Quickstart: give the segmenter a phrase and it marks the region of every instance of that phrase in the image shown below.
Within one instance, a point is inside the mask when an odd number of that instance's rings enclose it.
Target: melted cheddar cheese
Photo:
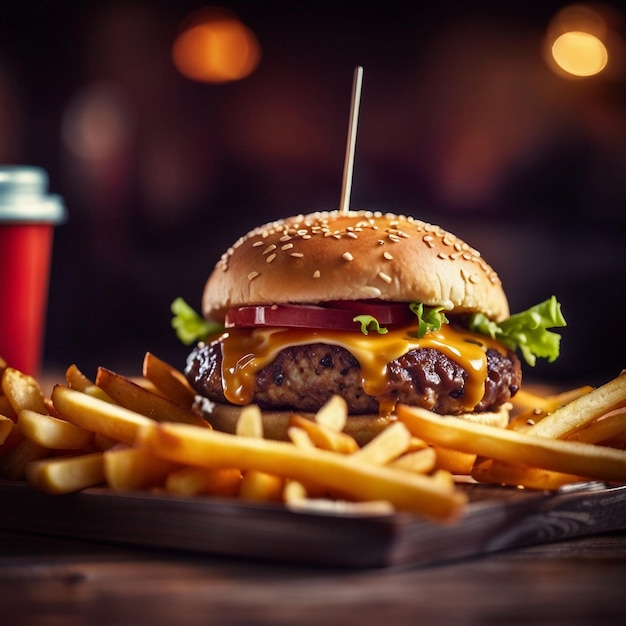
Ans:
[[[381,415],[393,410],[393,403],[385,400],[387,364],[416,348],[435,348],[464,368],[468,375],[465,384],[464,402],[466,411],[472,411],[484,396],[484,387],[487,376],[486,349],[492,347],[501,350],[499,344],[483,336],[445,325],[438,331],[429,332],[422,338],[415,337],[415,325],[405,327],[392,329],[385,335],[335,330],[262,327],[252,329],[228,329],[220,339],[223,357],[222,375],[225,398],[236,405],[249,404],[252,400],[256,373],[274,360],[280,351],[291,346],[318,343],[340,346],[346,349],[358,360],[361,370],[361,383],[366,394],[379,398]]]

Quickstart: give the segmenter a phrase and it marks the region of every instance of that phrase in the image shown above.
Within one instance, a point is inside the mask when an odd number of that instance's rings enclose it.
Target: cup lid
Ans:
[[[48,176],[44,169],[33,166],[0,166],[0,222],[46,222],[57,224],[66,220],[67,213],[64,203],[61,197],[55,194],[48,194]]]

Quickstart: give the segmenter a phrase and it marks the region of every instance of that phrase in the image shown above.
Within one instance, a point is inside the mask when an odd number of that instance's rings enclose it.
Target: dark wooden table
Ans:
[[[290,625],[302,624],[387,625],[407,624],[448,626],[457,624],[502,625],[520,624],[625,626],[626,622],[626,533],[613,533],[514,550],[434,566],[367,569],[294,566],[163,550],[129,548],[101,543],[0,531],[0,623],[4,625],[55,626],[169,624],[180,626],[195,624]]]

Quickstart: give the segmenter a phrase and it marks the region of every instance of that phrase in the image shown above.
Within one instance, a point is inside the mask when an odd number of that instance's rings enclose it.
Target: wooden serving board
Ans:
[[[146,493],[118,493],[105,489],[91,489],[65,496],[51,496],[34,490],[24,483],[0,481],[0,529],[138,546],[306,565],[356,567],[417,566],[438,563],[536,544],[626,529],[626,486],[609,487],[600,483],[583,483],[553,493],[473,484],[465,485],[471,501],[461,520],[452,525],[441,525],[417,519],[407,514],[361,515],[292,511],[281,505],[258,505],[234,500],[210,498],[187,498]]]

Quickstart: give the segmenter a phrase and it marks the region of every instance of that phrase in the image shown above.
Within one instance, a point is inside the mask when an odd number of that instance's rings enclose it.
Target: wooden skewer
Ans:
[[[357,66],[354,73],[351,106],[345,160],[344,165],[340,210],[346,214],[349,210],[352,182],[358,118],[362,85],[363,70],[363,66]]]

